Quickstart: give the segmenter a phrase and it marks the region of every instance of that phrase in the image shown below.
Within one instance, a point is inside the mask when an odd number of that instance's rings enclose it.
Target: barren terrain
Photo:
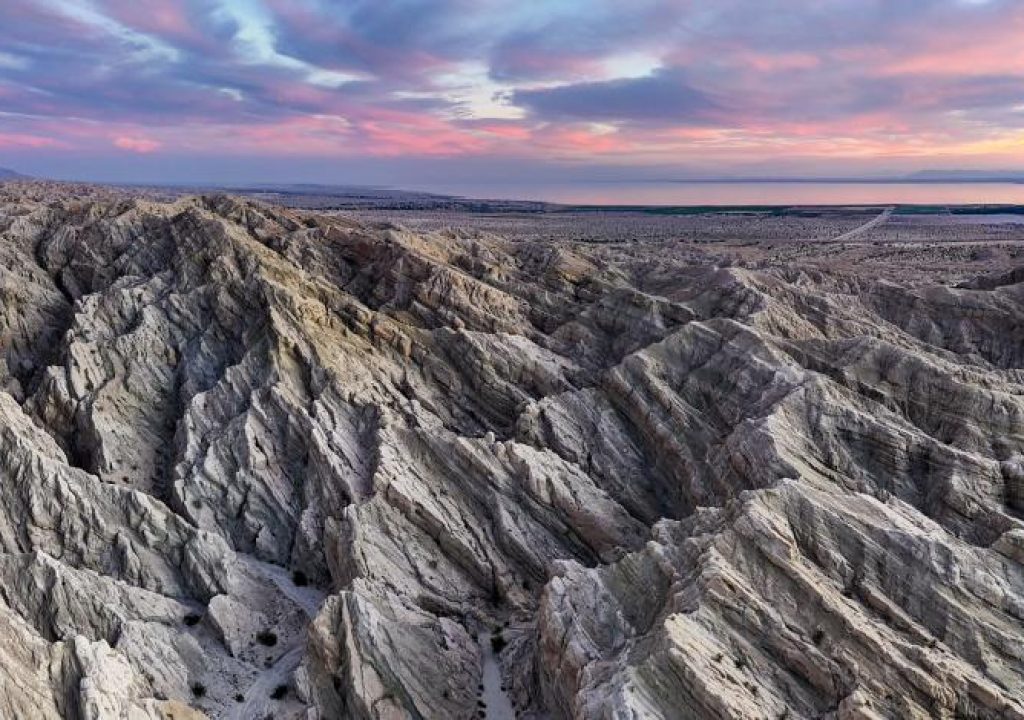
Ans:
[[[101,719],[570,718],[945,718],[1024,719],[1024,228],[997,217],[986,223],[874,207],[692,213],[581,210],[477,212],[441,207],[325,209],[286,207],[242,197],[11,181],[0,185],[0,604],[0,717]]]

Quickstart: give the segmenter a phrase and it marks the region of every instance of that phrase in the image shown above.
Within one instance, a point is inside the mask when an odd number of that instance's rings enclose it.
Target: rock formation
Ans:
[[[0,718],[470,718],[495,712],[479,698],[501,694],[522,718],[1024,718],[1024,286],[1020,272],[956,288],[926,285],[912,289],[806,266],[764,271],[693,266],[652,245],[615,260],[555,242],[515,242],[465,229],[422,233],[218,196],[159,202],[110,193],[84,197],[28,183],[0,187],[0,621],[7,650],[0,661]],[[483,666],[496,659],[502,686],[483,688]]]

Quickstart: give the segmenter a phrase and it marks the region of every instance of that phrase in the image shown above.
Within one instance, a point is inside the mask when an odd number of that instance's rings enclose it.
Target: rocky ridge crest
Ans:
[[[47,198],[27,184],[0,187],[0,615],[12,651],[1,664],[0,717],[151,717],[454,718],[475,716],[488,633],[501,633],[502,690],[521,717],[1024,718],[1024,287],[1015,274],[985,286],[912,288],[797,267],[784,271],[673,267],[657,247],[611,264],[576,249],[455,230],[425,234],[218,196],[160,202],[126,197]],[[657,293],[636,283],[647,262],[657,266]]]

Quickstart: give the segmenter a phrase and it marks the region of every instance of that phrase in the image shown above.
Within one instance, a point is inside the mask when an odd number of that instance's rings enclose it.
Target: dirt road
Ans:
[[[830,238],[828,242],[841,242],[850,240],[869,231],[870,230],[881,225],[886,222],[896,209],[893,205],[884,209],[880,214],[864,224],[853,229],[834,238]]]

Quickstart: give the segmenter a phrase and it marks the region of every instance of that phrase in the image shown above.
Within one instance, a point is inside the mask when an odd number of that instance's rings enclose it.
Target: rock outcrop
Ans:
[[[676,264],[663,246],[636,246],[620,264],[565,244],[509,241],[469,230],[417,233],[222,196],[161,202],[115,195],[53,198],[31,185],[4,185],[0,193],[0,625],[8,652],[0,662],[0,716],[26,718],[470,718],[482,713],[483,666],[492,647],[502,668],[501,688],[522,718],[1024,718],[1024,285],[1012,271],[996,282],[910,288],[809,268],[763,271]],[[645,261],[658,272],[643,282]]]

